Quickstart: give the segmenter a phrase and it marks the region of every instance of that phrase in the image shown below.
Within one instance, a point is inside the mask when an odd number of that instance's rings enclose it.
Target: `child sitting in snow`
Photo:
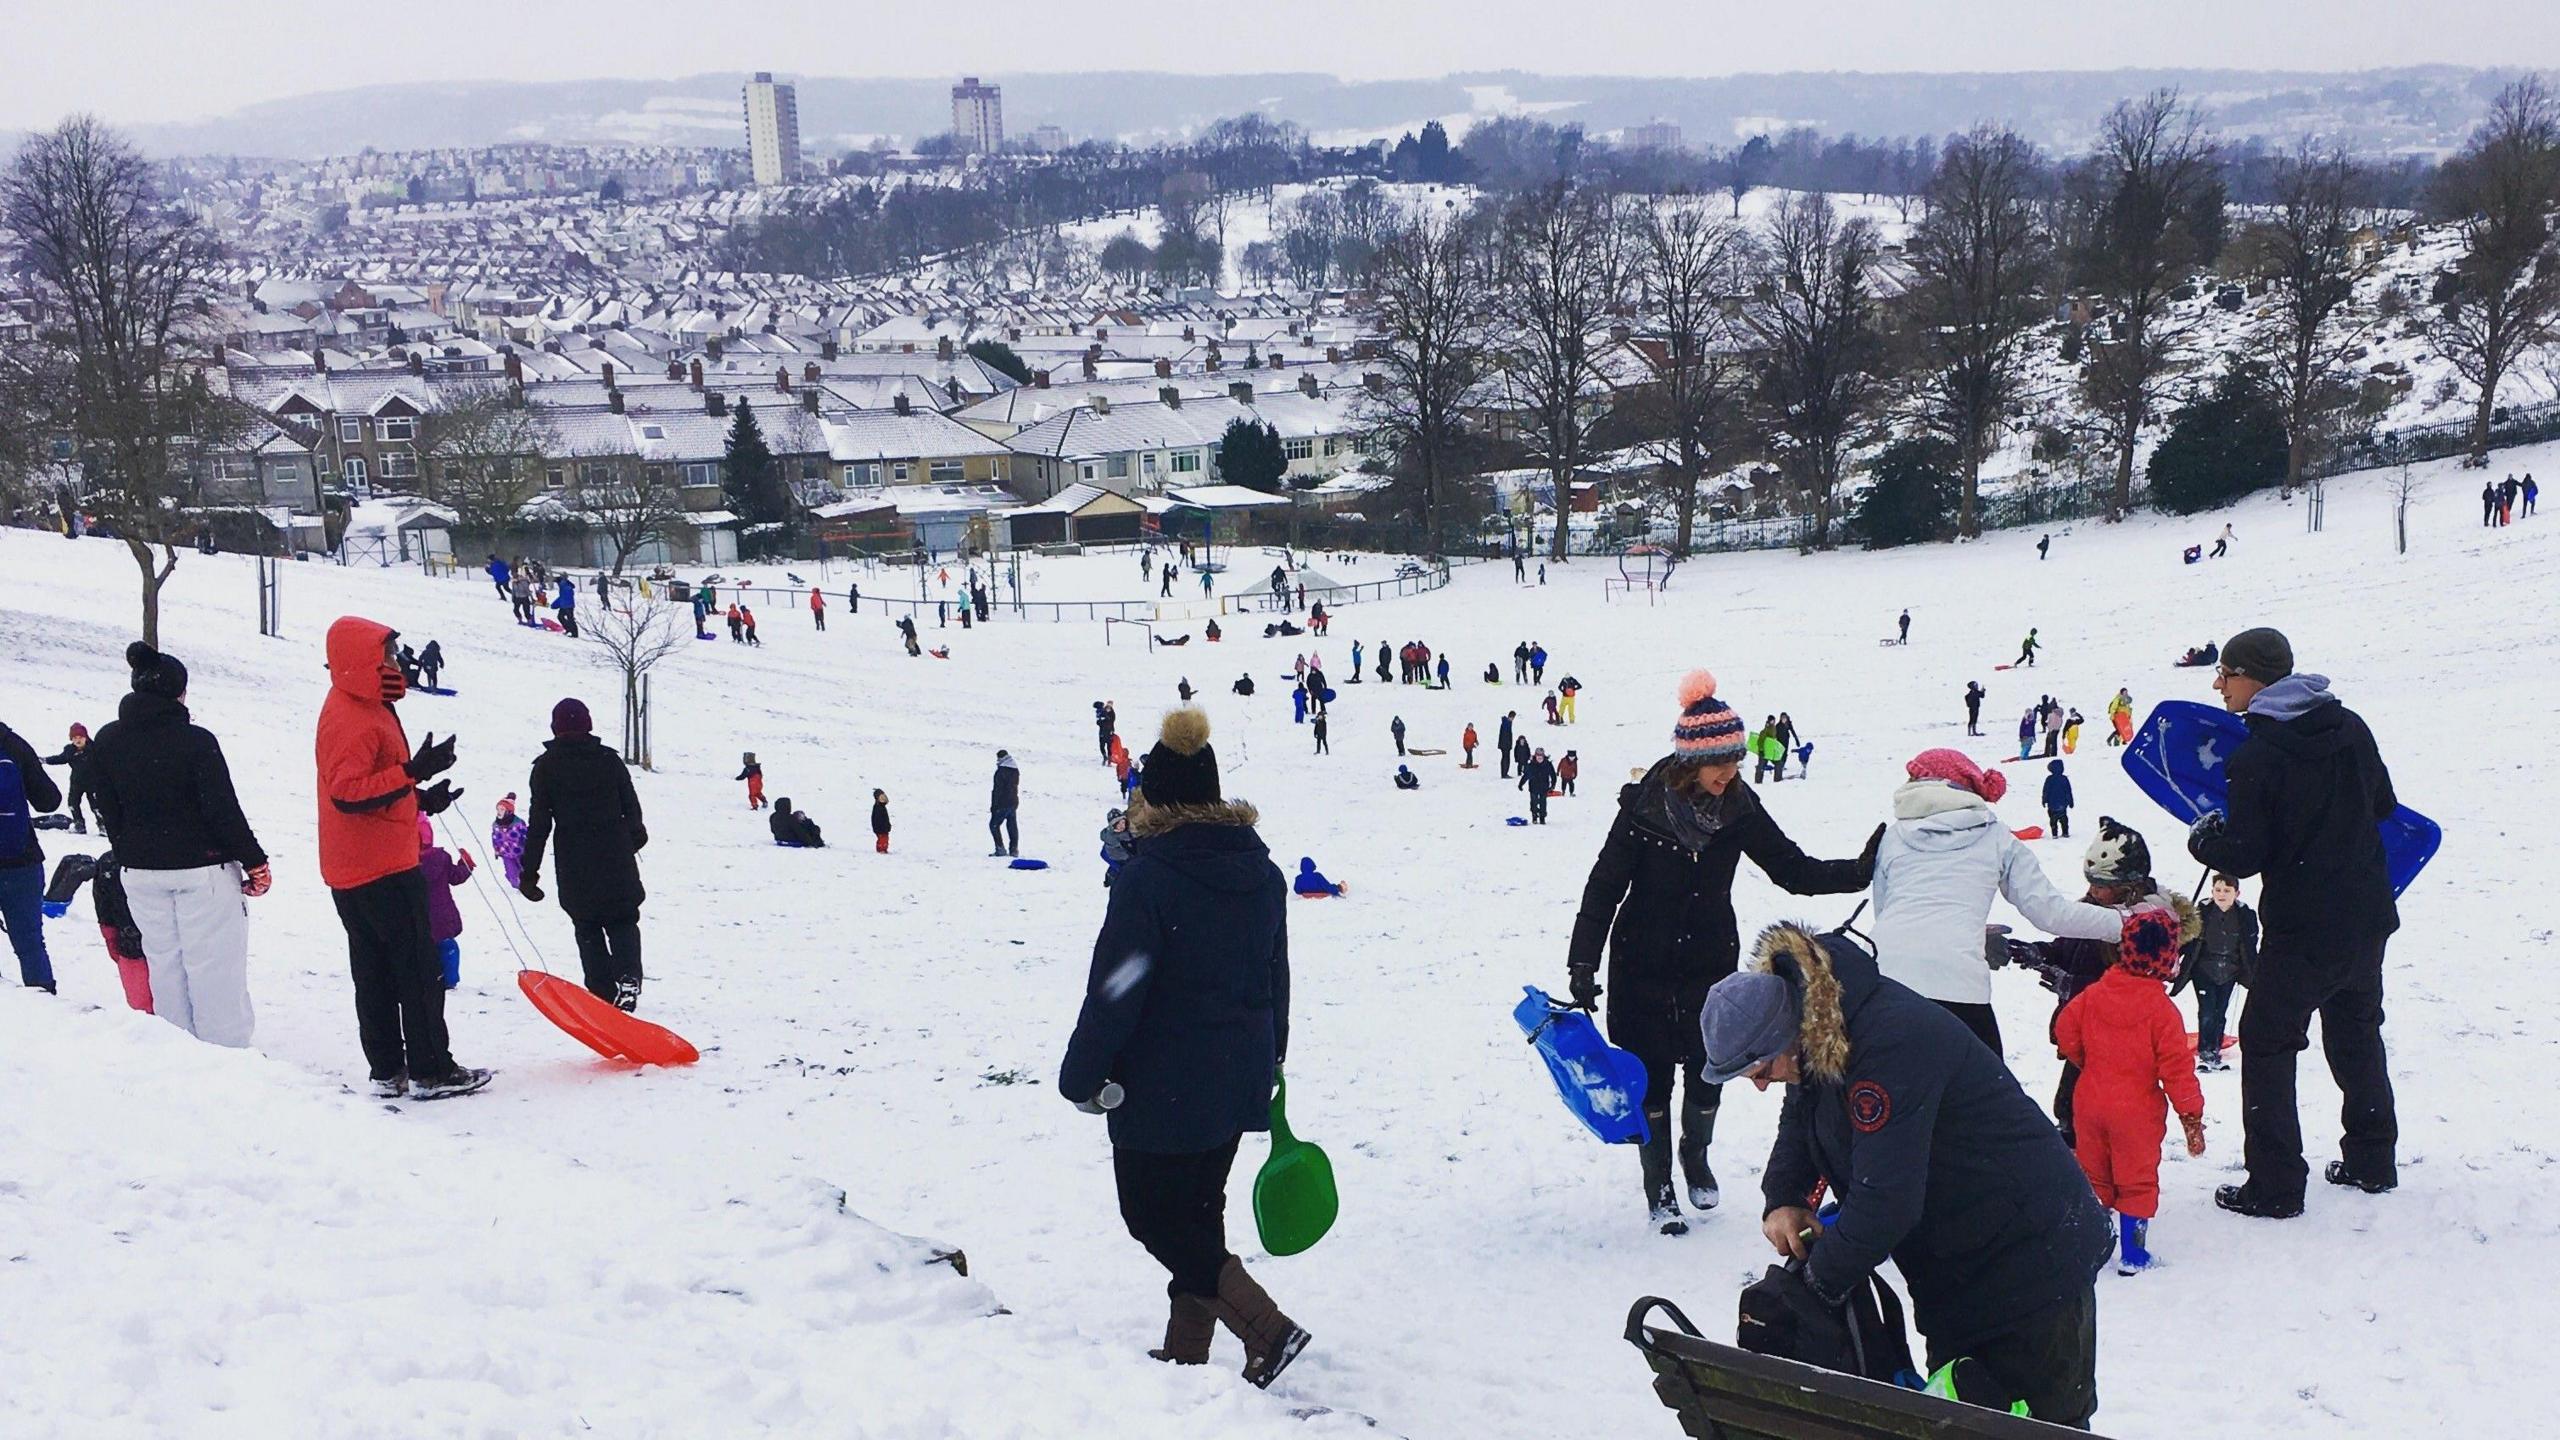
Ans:
[[[510,792],[498,802],[490,834],[491,849],[500,861],[510,889],[519,889],[521,884],[521,859],[528,826],[518,815],[516,794]]]
[[[449,990],[459,986],[459,937],[464,925],[452,892],[474,874],[475,864],[466,852],[459,860],[435,844],[434,823],[431,817],[421,814],[417,822],[421,873],[426,883],[430,936],[439,954],[443,987]]]
[[[1328,880],[1317,868],[1311,857],[1302,857],[1298,872],[1293,883],[1293,889],[1300,898],[1321,898],[1338,897],[1346,893],[1346,887]]]
[[[1394,784],[1397,789],[1410,791],[1420,789],[1419,778],[1413,774],[1407,766],[1399,764],[1394,779]]]
[[[2119,1274],[2133,1275],[2151,1266],[2147,1229],[2158,1208],[2160,1155],[2170,1108],[2178,1113],[2191,1157],[2205,1153],[2204,1104],[2181,1012],[2165,991],[2178,968],[2181,920],[2166,906],[2144,904],[2126,915],[2115,964],[2061,1012],[2056,1025],[2057,1048],[2082,1071],[2075,1101],[2075,1151],[2100,1201],[2119,1214]]]

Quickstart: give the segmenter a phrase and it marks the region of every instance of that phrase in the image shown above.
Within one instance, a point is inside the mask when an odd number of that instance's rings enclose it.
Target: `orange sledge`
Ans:
[[[693,1064],[700,1058],[693,1044],[668,1029],[625,1012],[568,979],[541,970],[519,969],[519,985],[528,1000],[561,1030],[604,1057],[638,1064],[670,1066]]]

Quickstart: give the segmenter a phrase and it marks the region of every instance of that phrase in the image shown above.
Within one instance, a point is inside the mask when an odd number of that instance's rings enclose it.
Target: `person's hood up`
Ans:
[[[1751,969],[1778,974],[1795,988],[1799,1004],[1799,1058],[1807,1079],[1836,1083],[1844,1077],[1850,1060],[1849,1019],[1876,990],[1880,976],[1876,961],[1851,938],[1836,932],[1821,935],[1800,924],[1782,923],[1767,928],[1754,944]]]
[[[1251,804],[1233,800],[1165,806],[1144,801],[1143,791],[1127,813],[1130,836],[1149,841],[1143,853],[1207,889],[1227,894],[1248,894],[1274,879],[1268,849],[1254,829],[1259,814]]]
[[[2322,706],[2339,703],[2329,690],[2329,679],[2322,675],[2298,672],[2266,685],[2251,701],[2246,712],[2251,717],[2263,717],[2280,722],[2293,721]]]
[[[1947,852],[1965,849],[1984,840],[1999,828],[1999,820],[1988,802],[1973,793],[1942,781],[1917,779],[1897,788],[1893,798],[1897,832],[1912,849],[1924,852]]]
[[[333,690],[356,701],[382,703],[386,673],[396,677],[398,669],[384,658],[384,646],[397,633],[384,624],[355,616],[343,616],[332,624],[327,633],[325,651]]]
[[[1019,769],[1018,764],[1014,758],[1008,755],[1000,755],[997,761],[997,769]]]
[[[1316,866],[1311,857],[1301,857],[1299,864],[1299,873],[1303,875],[1316,873]]]

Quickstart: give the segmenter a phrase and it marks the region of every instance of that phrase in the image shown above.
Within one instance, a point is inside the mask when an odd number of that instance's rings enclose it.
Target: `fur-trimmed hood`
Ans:
[[[1142,792],[1132,796],[1126,816],[1131,836],[1142,838],[1164,834],[1185,825],[1198,824],[1227,827],[1252,827],[1258,823],[1258,810],[1248,802],[1236,800],[1174,805],[1158,805],[1148,802]]]
[[[1874,961],[1849,936],[1819,934],[1800,924],[1780,923],[1766,928],[1754,944],[1751,968],[1777,974],[1791,985],[1798,1001],[1801,1062],[1807,1078],[1836,1083],[1845,1077],[1850,1057],[1848,1018],[1874,990],[1880,978]]]

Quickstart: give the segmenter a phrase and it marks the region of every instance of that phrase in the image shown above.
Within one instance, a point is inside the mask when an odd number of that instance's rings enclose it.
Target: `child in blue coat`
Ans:
[[[1317,868],[1311,857],[1302,857],[1293,885],[1294,892],[1301,898],[1338,897],[1345,893],[1345,887],[1329,880]]]
[[[2049,773],[2042,789],[2042,801],[2049,820],[2049,833],[2056,838],[2069,838],[2069,813],[2074,805],[2073,789],[2067,777],[2063,760],[2053,759],[2048,766]]]

